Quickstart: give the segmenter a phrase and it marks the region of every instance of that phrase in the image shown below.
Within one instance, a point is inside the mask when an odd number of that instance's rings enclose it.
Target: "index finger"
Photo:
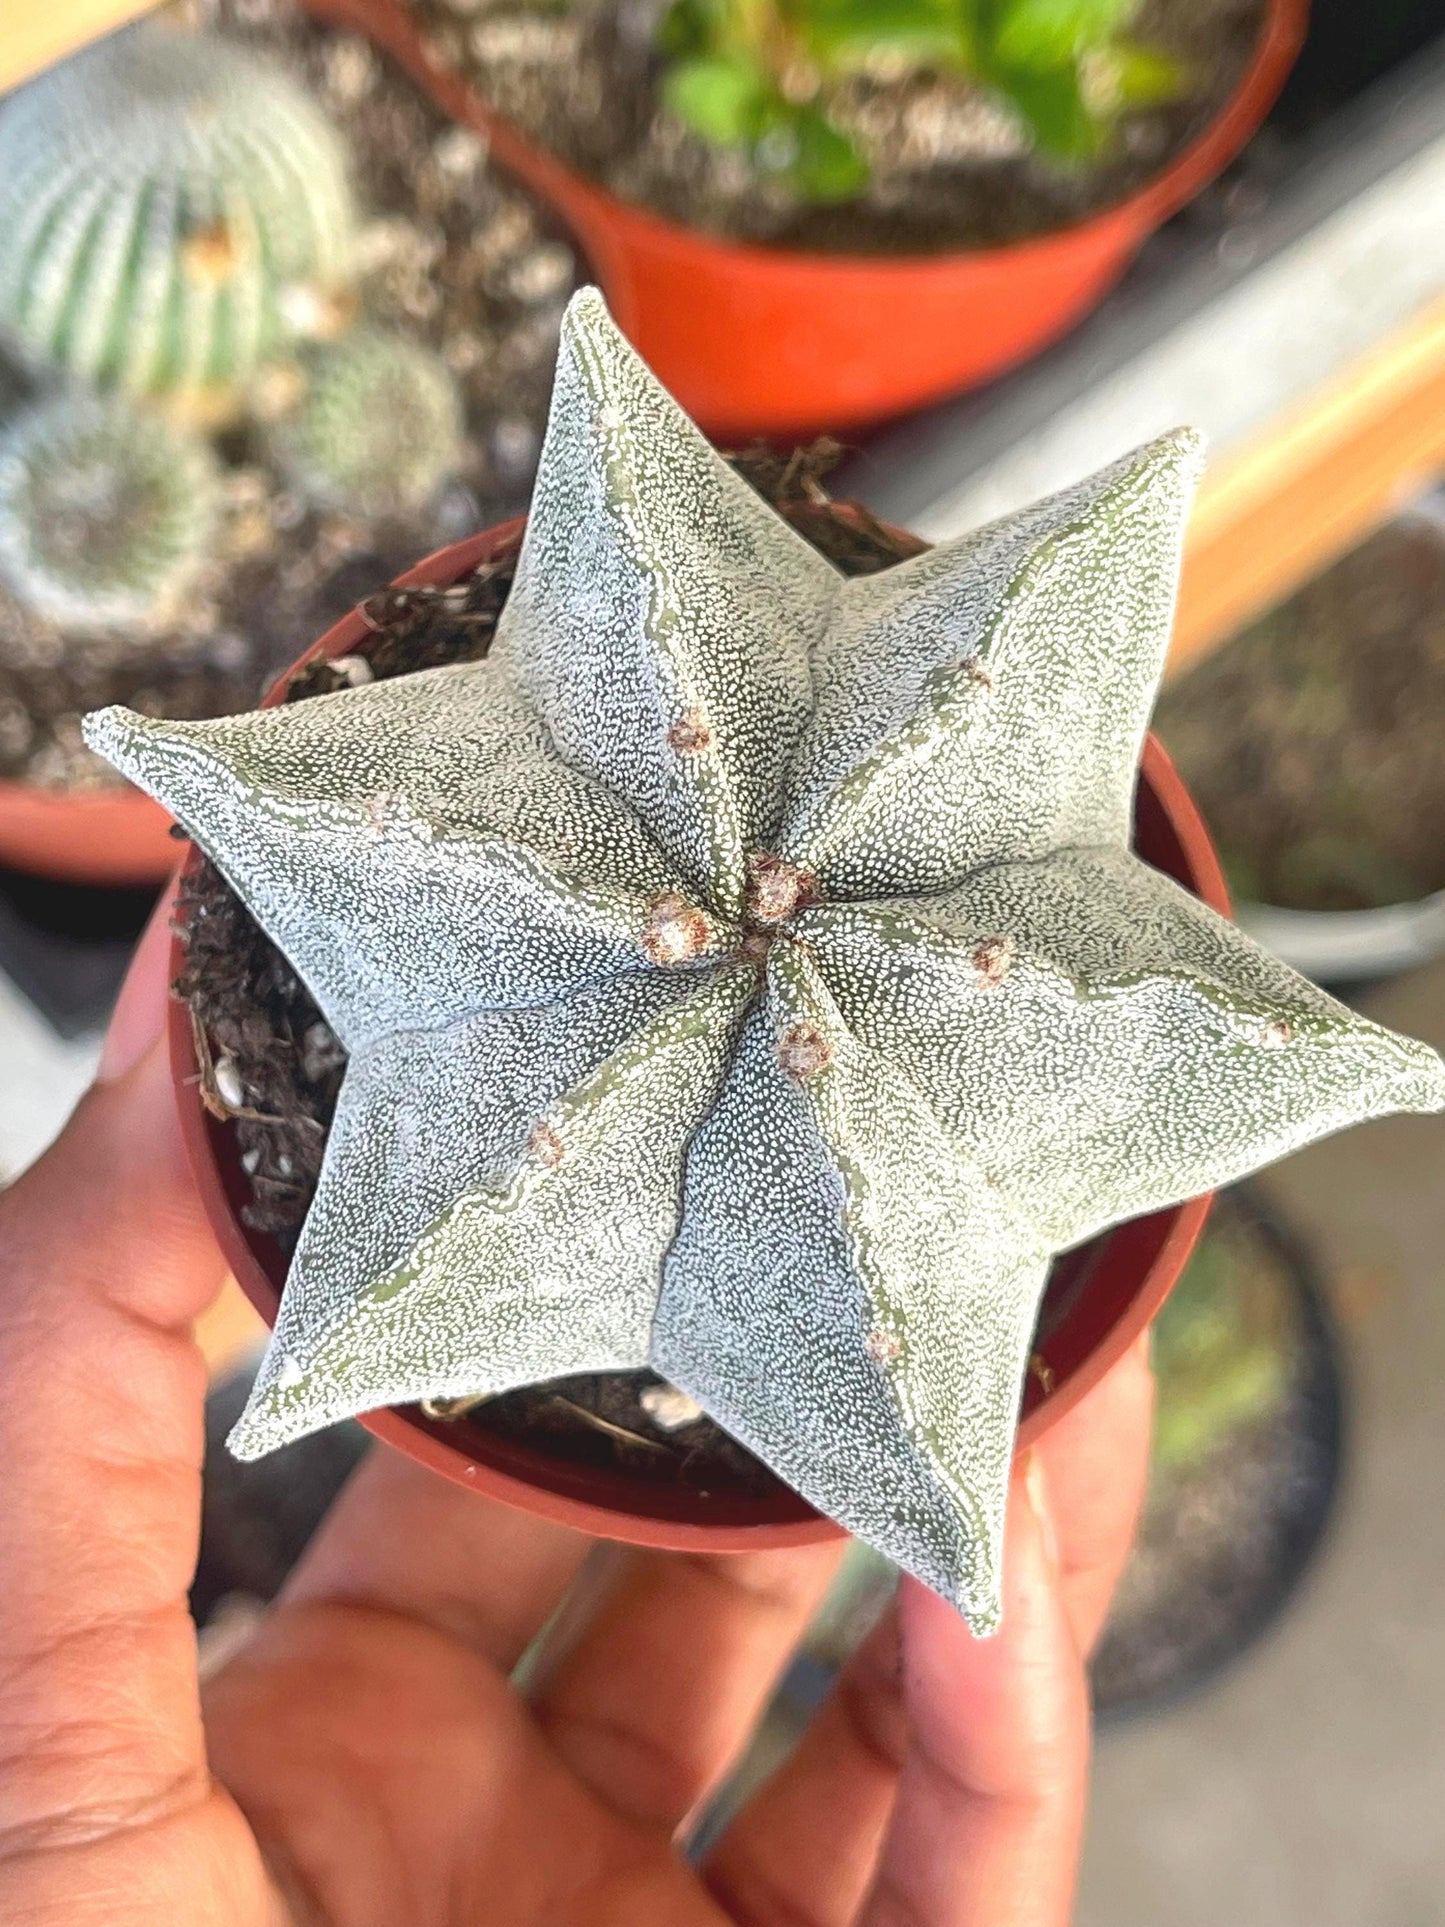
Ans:
[[[113,1028],[107,1069],[50,1151],[0,1198],[0,1453],[6,1479],[0,1533],[0,1849],[20,1850],[37,1831],[49,1843],[82,1840],[204,1795],[206,1780],[187,1592],[197,1552],[206,1371],[190,1328],[220,1287],[224,1271],[186,1172],[162,1041],[169,937],[160,914],[146,933]]]

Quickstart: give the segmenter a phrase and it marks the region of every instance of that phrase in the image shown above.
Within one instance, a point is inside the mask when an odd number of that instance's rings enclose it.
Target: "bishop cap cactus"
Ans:
[[[349,272],[354,217],[343,152],[335,131],[299,86],[262,57],[223,40],[145,22],[86,48],[0,105],[0,328],[32,358],[102,387],[161,397],[206,417],[227,413],[255,372],[301,334],[325,324]]]
[[[298,1246],[272,1344],[232,1444],[247,1457],[368,1406],[507,1388],[585,1370],[653,1366],[823,1510],[954,1601],[980,1631],[997,1623],[1005,1494],[1023,1372],[1051,1254],[1372,1113],[1445,1105],[1445,1068],[1434,1052],[1343,1009],[1129,851],[1135,761],[1167,640],[1183,520],[1200,453],[1192,434],[1169,435],[1039,506],[875,576],[846,581],[726,467],[663,392],[587,290],[569,308],[533,514],[491,656],[235,719],[171,724],[109,708],[90,719],[89,741],[176,812],[309,983],[351,1056],[316,1197]]]
[[[463,428],[460,398],[452,376],[437,355],[400,335],[359,328],[336,343],[319,348],[306,358],[307,387],[297,410],[278,425],[272,437],[276,456],[302,493],[323,507],[373,516],[422,511],[458,465]]]
[[[82,394],[60,394],[33,406],[14,419],[0,435],[0,575],[21,604],[66,627],[80,629],[131,628],[162,620],[191,586],[207,560],[218,514],[219,488],[215,464],[206,445],[154,413]]]

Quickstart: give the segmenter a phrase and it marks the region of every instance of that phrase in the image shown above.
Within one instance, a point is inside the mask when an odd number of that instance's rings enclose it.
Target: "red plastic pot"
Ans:
[[[1308,0],[1269,0],[1259,43],[1234,93],[1206,129],[1151,183],[1127,199],[1068,228],[1005,247],[922,256],[855,257],[744,245],[696,231],[622,200],[575,172],[485,105],[462,79],[431,57],[401,0],[306,0],[314,14],[361,30],[395,57],[447,113],[485,133],[498,160],[562,215],[593,267],[620,326],[667,388],[708,432],[723,439],[858,427],[974,385],[1025,359],[1083,317],[1122,273],[1146,238],[1225,167],[1257,128],[1282,86],[1304,40]]]
[[[617,1472],[575,1465],[460,1422],[434,1423],[413,1406],[369,1413],[362,1421],[376,1436],[460,1484],[538,1515],[616,1540],[677,1550],[733,1551],[804,1544],[836,1535],[841,1530],[788,1490],[764,1499],[712,1499]],[[1141,1333],[1178,1279],[1203,1227],[1211,1201],[1207,1195],[1123,1225],[1057,1261],[1039,1327],[1038,1351],[1025,1393],[1020,1443],[1033,1443],[1095,1384]],[[209,1114],[199,1100],[195,1046],[188,1008],[176,1001],[170,1009],[170,1052],[182,1128],[197,1184],[225,1258],[247,1297],[270,1325],[275,1321],[288,1262],[276,1241],[243,1225],[240,1212],[250,1196],[232,1125]],[[1161,746],[1151,736],[1146,743],[1136,807],[1135,842],[1140,853],[1224,914],[1230,907],[1217,856],[1195,806]],[[399,586],[456,583],[514,538],[522,524],[513,522],[442,550],[399,579]],[[358,609],[334,626],[296,665],[356,650],[371,629]],[[193,847],[183,858],[176,886],[200,864]],[[184,952],[178,936],[172,954],[172,978],[184,969]],[[265,698],[269,706],[280,699],[280,685]]]

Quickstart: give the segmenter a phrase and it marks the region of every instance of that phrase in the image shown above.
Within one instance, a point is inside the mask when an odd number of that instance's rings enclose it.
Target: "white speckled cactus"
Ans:
[[[64,627],[82,630],[141,628],[164,620],[194,583],[206,562],[218,514],[219,489],[215,464],[207,445],[155,414],[82,394],[58,394],[24,411],[0,431],[0,576],[20,603]]]
[[[339,342],[316,349],[306,359],[306,390],[297,409],[275,427],[271,440],[278,460],[302,494],[322,507],[369,516],[414,513],[426,508],[458,465],[463,431],[462,407],[456,385],[444,363],[435,354],[398,334],[359,328]]]
[[[997,1622],[1004,1499],[1022,1377],[1050,1256],[1113,1223],[1231,1179],[1310,1138],[1376,1112],[1445,1104],[1438,1056],[1341,1008],[1128,850],[1135,762],[1169,627],[1181,529],[1198,456],[1192,435],[1166,437],[1053,500],[875,577],[846,581],[727,468],[662,392],[587,291],[570,308],[532,519],[492,657],[215,723],[158,723],[112,708],[91,719],[88,740],[178,814],[301,971],[351,1055],[317,1196],[298,1247],[274,1340],[233,1445],[245,1457],[379,1403],[485,1392],[579,1371],[654,1366],[826,1512],[954,1600],[980,1630]]]
[[[237,408],[250,378],[298,337],[328,326],[349,276],[354,221],[343,151],[337,134],[304,92],[283,72],[237,44],[144,22],[85,49],[0,104],[0,328],[35,363],[57,367],[100,387],[157,397],[184,411],[213,419]]]

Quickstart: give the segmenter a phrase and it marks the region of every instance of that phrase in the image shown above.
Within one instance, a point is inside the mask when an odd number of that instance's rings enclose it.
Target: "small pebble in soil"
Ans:
[[[664,1432],[670,1433],[697,1422],[705,1416],[703,1407],[688,1394],[667,1382],[645,1387],[638,1395],[638,1402],[652,1423]]]
[[[332,659],[330,668],[350,686],[357,687],[370,683],[373,679],[373,672],[370,665],[364,657],[356,655],[343,655]]]
[[[475,175],[487,160],[488,145],[481,135],[469,128],[456,125],[440,136],[433,145],[432,153],[438,167],[447,178],[460,180]]]
[[[244,1085],[235,1061],[229,1057],[219,1057],[212,1066],[212,1076],[216,1093],[225,1106],[234,1111],[244,1108],[246,1096]]]
[[[356,107],[373,89],[378,78],[377,60],[368,44],[358,37],[346,36],[335,39],[327,49],[323,62],[326,89],[339,104]]]

